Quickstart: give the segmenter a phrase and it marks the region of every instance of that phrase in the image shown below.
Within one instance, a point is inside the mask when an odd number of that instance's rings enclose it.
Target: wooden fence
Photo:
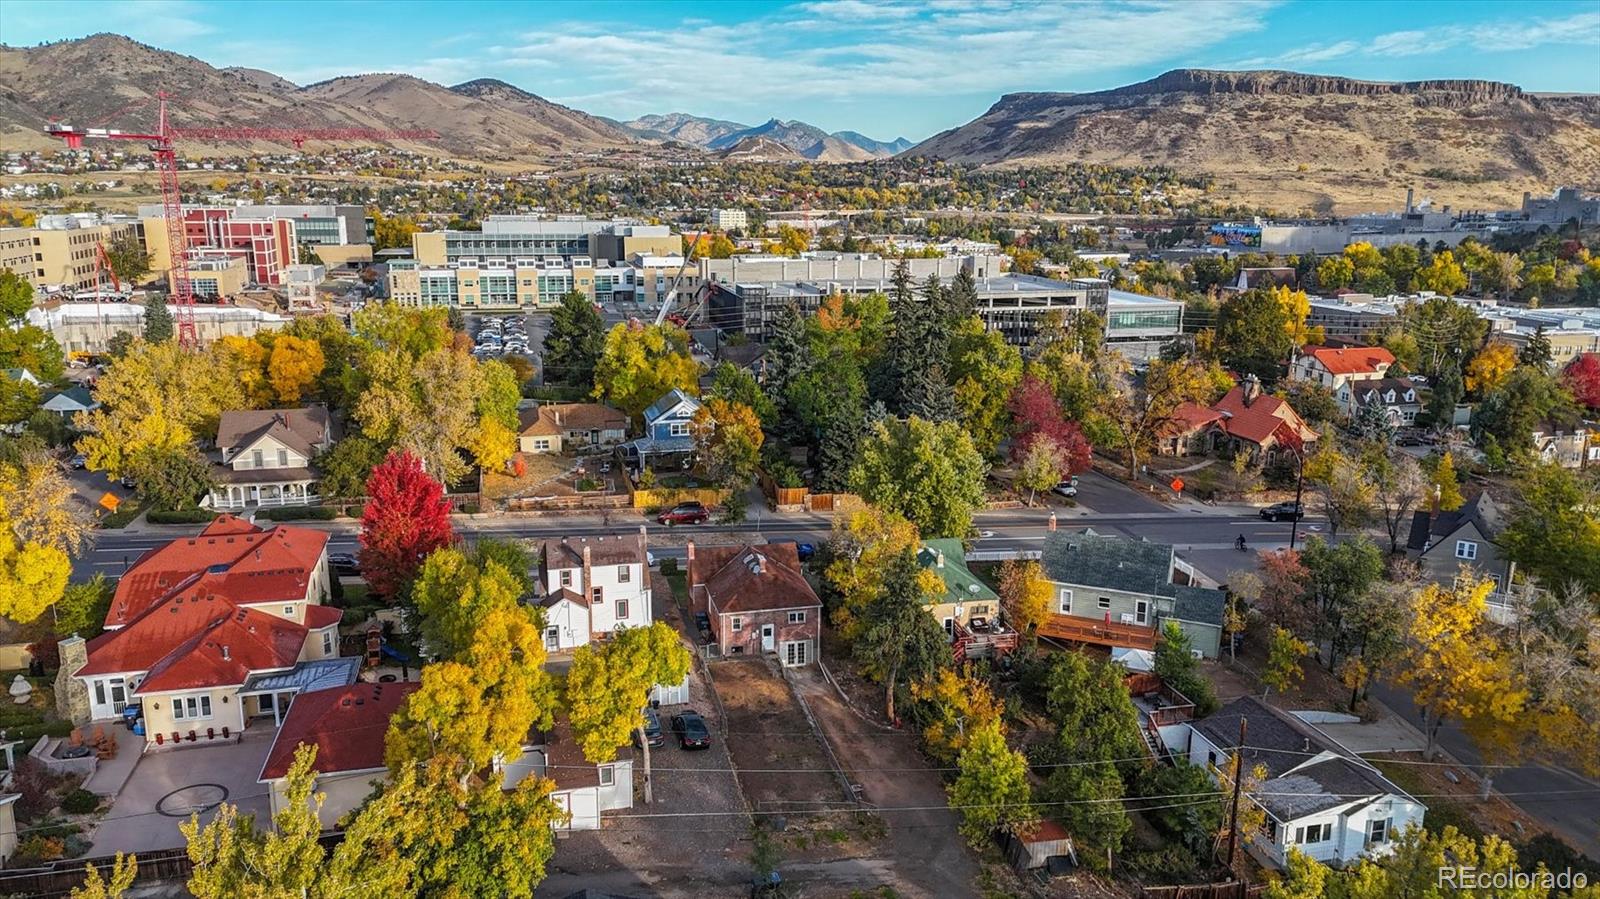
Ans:
[[[728,499],[728,491],[714,488],[660,488],[642,489],[630,487],[632,508],[648,510],[667,508],[684,502],[699,502],[709,507],[723,504]]]
[[[0,896],[18,895],[38,899],[53,899],[67,895],[86,881],[86,868],[91,866],[108,878],[115,862],[114,855],[93,858],[67,859],[32,868],[0,871]],[[185,881],[192,872],[194,866],[184,847],[137,853],[136,884]],[[343,831],[324,833],[318,840],[326,851],[343,840]]]
[[[865,507],[865,501],[858,495],[846,493],[830,494],[813,494],[805,496],[803,503],[806,510],[813,512],[851,512],[858,511]]]
[[[512,512],[527,511],[561,511],[587,509],[617,509],[630,507],[631,503],[627,496],[612,494],[594,495],[578,494],[578,495],[514,498],[507,501],[507,510]]]

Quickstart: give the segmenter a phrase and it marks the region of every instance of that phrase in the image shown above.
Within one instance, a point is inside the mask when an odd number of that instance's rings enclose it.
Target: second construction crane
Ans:
[[[396,140],[437,138],[438,133],[428,130],[390,130],[346,128],[174,128],[170,122],[167,103],[169,96],[165,91],[158,93],[158,122],[155,132],[134,132],[95,127],[81,128],[58,122],[50,122],[45,129],[49,135],[63,139],[69,148],[81,148],[85,139],[129,140],[146,142],[154,156],[160,177],[165,226],[167,230],[175,323],[178,339],[183,346],[193,347],[198,341],[194,318],[194,297],[188,274],[187,241],[182,209],[175,142],[181,140],[221,141],[238,140],[260,140],[292,143],[298,150],[307,140]]]

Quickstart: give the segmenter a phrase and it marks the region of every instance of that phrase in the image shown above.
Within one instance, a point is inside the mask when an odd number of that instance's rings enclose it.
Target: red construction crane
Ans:
[[[170,124],[167,107],[168,93],[158,92],[158,126],[153,134],[102,128],[80,128],[57,122],[48,123],[46,133],[64,139],[69,148],[80,148],[86,138],[145,141],[154,155],[160,175],[162,200],[167,233],[177,335],[181,345],[192,348],[198,342],[193,313],[194,298],[188,275],[186,234],[183,220],[174,142],[180,140],[220,141],[227,140],[261,140],[292,143],[298,150],[306,140],[384,140],[437,138],[438,134],[430,130],[406,130],[394,131],[346,128],[324,129],[297,128],[175,128]]]

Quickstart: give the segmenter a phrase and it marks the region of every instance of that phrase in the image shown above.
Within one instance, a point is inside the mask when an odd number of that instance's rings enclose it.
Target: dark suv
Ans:
[[[694,524],[703,523],[709,520],[710,516],[709,510],[700,502],[684,502],[660,513],[657,518],[659,524]]]
[[[643,712],[645,738],[651,748],[656,748],[663,746],[665,741],[658,714],[654,708],[646,707]],[[635,747],[639,747],[639,732],[636,728],[632,736]]]
[[[1270,505],[1260,510],[1261,518],[1272,521],[1289,520],[1299,520],[1304,518],[1303,506],[1299,503],[1291,501],[1286,501]]]

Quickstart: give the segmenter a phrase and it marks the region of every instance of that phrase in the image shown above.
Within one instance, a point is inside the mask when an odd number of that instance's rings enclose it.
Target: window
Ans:
[[[788,623],[793,624],[797,624],[804,623],[806,619],[806,611],[790,611],[788,614]]]
[[[628,565],[617,565],[616,579],[619,584],[631,583],[631,567]]]
[[[615,604],[615,616],[618,621],[624,621],[628,618],[629,612],[629,605],[627,599],[618,599]],[[596,588],[597,592],[599,588]]]
[[[1111,598],[1102,596],[1098,598],[1097,604],[1099,609],[1104,610],[1109,610],[1111,606]]]
[[[1369,844],[1380,844],[1386,842],[1390,823],[1390,819],[1382,819],[1369,822],[1368,840]]]
[[[323,653],[330,656],[334,650],[334,641],[332,633],[325,631],[322,635],[322,641]]]
[[[1477,556],[1477,543],[1473,541],[1462,540],[1458,540],[1455,549],[1455,554],[1456,558],[1467,560],[1475,560]]]
[[[279,467],[288,467],[289,463],[288,452],[286,449],[279,449],[277,454]]]
[[[598,605],[603,603],[603,589],[598,586],[591,587],[591,600],[592,604]]]
[[[538,439],[534,441],[534,447],[536,451],[548,451],[551,447],[551,442],[547,439]]]
[[[615,773],[614,766],[610,765],[598,766],[599,781],[599,785],[603,787],[609,787],[614,785],[615,781]]]
[[[730,623],[731,631],[736,633],[741,631],[743,623],[741,617],[737,616],[733,616]]]
[[[1073,591],[1066,589],[1060,589],[1058,595],[1058,609],[1061,614],[1071,614],[1072,606]]]
[[[1332,824],[1313,824],[1303,827],[1296,827],[1294,843],[1304,845],[1309,845],[1324,842],[1332,837]]]
[[[287,604],[283,606],[283,616],[286,618],[293,618],[295,613],[295,606],[291,604]]]
[[[669,432],[671,436],[678,437],[689,436],[689,427],[687,423],[675,422],[669,425]]]
[[[1217,757],[1215,751],[1207,751],[1207,764],[1209,768],[1215,769],[1217,766]]]
[[[573,582],[572,577],[572,572],[570,569],[560,571],[560,585],[563,587],[571,587]]]
[[[262,450],[257,449],[252,451],[252,466],[255,468],[260,468],[264,467],[264,454]]]
[[[172,716],[174,720],[199,719],[212,717],[211,698],[209,694],[202,694],[197,696],[174,697],[172,701]]]
[[[808,663],[810,641],[791,641],[783,643],[783,662],[786,667],[804,666]]]

